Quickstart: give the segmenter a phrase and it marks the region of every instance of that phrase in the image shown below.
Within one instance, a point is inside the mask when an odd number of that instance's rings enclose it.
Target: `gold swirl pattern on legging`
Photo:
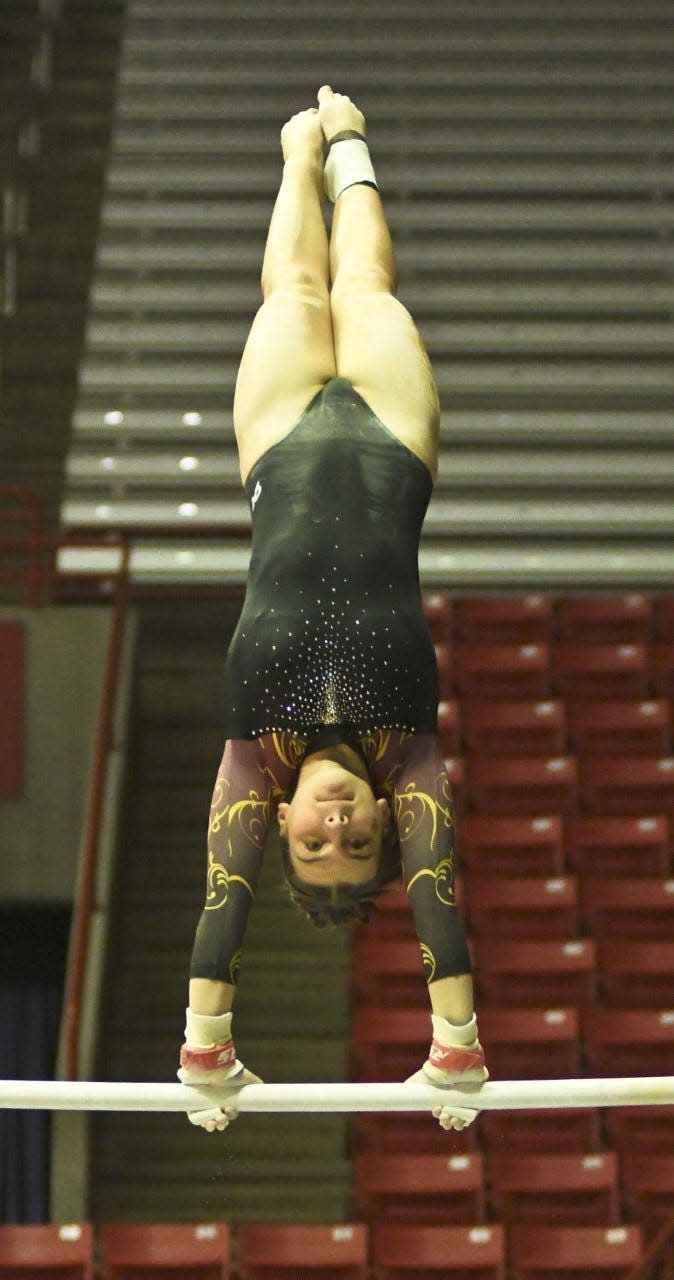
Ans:
[[[225,905],[228,899],[230,884],[241,883],[247,890],[252,900],[254,896],[254,889],[242,875],[230,875],[222,863],[218,861],[209,849],[208,858],[207,892],[206,897],[205,910],[213,910],[218,909]]]
[[[428,983],[432,982],[434,978],[436,969],[436,959],[430,947],[425,943],[421,941],[420,946],[426,981]]]
[[[232,985],[236,986],[238,982],[238,978],[242,957],[242,948],[239,948],[232,957],[229,964],[229,980]]]
[[[232,854],[232,840],[236,838],[237,831],[241,831],[257,849],[263,849],[269,821],[270,807],[270,796],[260,796],[254,789],[249,790],[248,796],[231,805],[228,802],[229,785],[226,780],[218,778],[215,788],[211,808],[209,826],[209,836],[219,835],[226,824],[227,853]]]
[[[438,898],[443,904],[450,906],[455,906],[454,880],[454,873],[453,858],[449,857],[440,861],[437,866],[435,872],[435,891]]]
[[[450,833],[453,827],[450,790],[447,777],[444,772],[437,776],[435,796],[427,790],[420,789],[414,781],[408,782],[403,791],[396,790],[394,794],[396,822],[402,846],[414,838],[418,846],[420,836],[428,852],[431,865],[417,869],[412,875],[406,886],[408,893],[416,881],[429,874],[434,877],[436,897],[445,905],[455,906],[453,883],[453,855]],[[433,860],[441,851],[445,855],[437,863]]]
[[[284,731],[276,731],[271,735],[274,751],[279,761],[285,766],[294,770],[299,768],[304,758],[308,741],[306,737]],[[268,766],[265,771],[281,790],[285,790],[273,775],[272,771]]]

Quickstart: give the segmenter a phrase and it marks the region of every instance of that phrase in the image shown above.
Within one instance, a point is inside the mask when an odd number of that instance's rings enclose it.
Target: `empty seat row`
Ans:
[[[479,1010],[480,1037],[494,1079],[545,1079],[578,1077],[584,1068],[594,1077],[626,1076],[674,1075],[674,1009],[625,1009],[592,1007],[584,1010],[569,1005],[527,1007],[482,1005]],[[355,1078],[367,1081],[400,1081],[417,1070],[427,1055],[430,1038],[430,1018],[424,1007],[409,1009],[362,1004],[352,1014],[350,1054]]]
[[[502,756],[476,756],[467,760],[460,757],[444,758],[452,793],[454,810],[460,819],[467,812],[501,815],[573,814],[578,812],[599,816],[647,816],[674,813],[674,757],[618,756],[577,757],[570,755],[548,758]]]
[[[667,877],[674,864],[674,821],[664,816],[567,816],[560,815],[512,816],[463,814],[457,817],[457,851],[460,869],[481,874],[519,876],[557,876],[573,871],[582,877],[597,876]]]
[[[462,698],[501,699],[546,699],[554,696],[566,699],[643,699],[653,695],[666,698],[674,696],[674,641],[656,641],[649,645],[639,643],[601,644],[573,641],[502,644],[459,640],[451,643],[434,641],[441,697],[450,698],[455,692]]]
[[[432,634],[440,644],[453,639],[508,644],[525,644],[550,639],[589,640],[596,643],[647,643],[651,640],[674,640],[674,597],[634,593],[602,595],[592,594],[554,597],[548,594],[455,596],[445,591],[434,591],[423,594],[424,611]]]
[[[484,1111],[474,1124],[460,1132],[447,1133],[421,1113],[401,1113],[393,1126],[387,1113],[363,1113],[353,1116],[350,1123],[351,1149],[354,1156],[364,1153],[397,1155],[428,1154],[440,1155],[447,1159],[454,1155],[482,1151],[488,1156],[500,1153],[539,1155],[545,1153],[585,1155],[614,1149],[622,1160],[626,1156],[674,1156],[674,1106],[645,1105],[637,1107],[586,1108],[521,1111]]]
[[[674,744],[674,713],[670,699],[630,700],[562,699],[486,699],[476,696],[459,701],[455,698],[441,701],[438,708],[438,734],[443,751],[447,756],[466,755],[552,757],[566,754],[612,756],[663,756],[668,754]]]
[[[609,1278],[625,1276],[643,1258],[645,1237],[640,1225],[542,1226],[535,1223],[427,1225],[392,1222],[381,1223],[368,1230],[363,1222],[319,1226],[268,1224],[241,1225],[235,1235],[226,1223],[182,1224],[103,1224],[99,1229],[100,1263],[94,1262],[94,1231],[92,1225],[0,1227],[0,1277],[6,1280],[58,1278],[72,1280],[150,1280],[299,1280],[396,1280],[426,1280],[430,1274],[442,1277],[471,1275],[476,1280],[505,1280],[507,1263],[512,1280],[537,1280],[544,1275],[577,1277],[588,1273]],[[232,1261],[233,1239],[238,1256]]]
[[[482,875],[472,872],[456,879],[457,899],[472,935],[488,939],[497,937],[524,940],[574,939],[582,927],[595,939],[614,937],[670,941],[674,935],[674,879],[655,877],[564,876],[558,877]],[[354,938],[401,939],[415,937],[410,904],[402,883],[398,881],[378,897],[376,911],[368,924],[356,927]]]
[[[494,1004],[511,1006],[564,1005],[585,1009],[599,1001],[613,1007],[666,1009],[674,1004],[674,940],[623,939],[610,936],[597,940],[582,938],[530,940],[478,937],[471,940],[473,968],[479,1005]],[[352,961],[353,1002],[394,1007],[416,1007],[425,997],[425,982],[420,948],[415,938],[381,940],[363,935],[355,943]]]
[[[387,1220],[433,1222],[535,1221],[585,1225],[617,1224],[624,1218],[650,1224],[674,1212],[674,1153],[649,1154],[611,1151],[522,1153],[493,1150],[486,1154],[475,1151],[444,1154],[427,1152],[414,1154],[368,1151],[356,1155],[354,1163],[354,1209],[357,1216],[371,1223]]]

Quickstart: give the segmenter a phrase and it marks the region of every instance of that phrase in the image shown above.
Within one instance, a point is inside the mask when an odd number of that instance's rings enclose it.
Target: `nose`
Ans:
[[[347,813],[338,809],[335,809],[326,815],[324,821],[328,831],[348,825],[349,818]]]

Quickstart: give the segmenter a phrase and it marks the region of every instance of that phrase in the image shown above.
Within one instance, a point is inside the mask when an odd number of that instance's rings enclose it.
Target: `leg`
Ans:
[[[329,267],[327,238],[323,216],[323,135],[316,110],[298,113],[283,129],[282,142],[285,161],[283,177],[270,224],[262,272],[263,305],[254,320],[241,360],[234,401],[234,421],[243,480],[260,455],[290,430],[314,395],[336,372],[329,298]]]
[[[395,296],[396,268],[393,247],[380,196],[375,188],[359,184],[345,189],[335,203],[330,246],[330,258],[332,285],[331,303],[337,370],[339,375],[348,379],[386,425],[436,473],[439,407],[437,390],[429,359],[412,318]],[[344,128],[354,128],[364,133],[364,118],[349,100],[325,88],[319,93],[319,115],[327,139]]]

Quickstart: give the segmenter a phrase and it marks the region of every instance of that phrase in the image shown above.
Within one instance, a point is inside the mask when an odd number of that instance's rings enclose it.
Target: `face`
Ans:
[[[363,761],[352,750],[338,747],[312,756],[302,765],[292,802],[279,804],[278,817],[281,834],[288,839],[292,867],[301,881],[315,886],[360,885],[372,880],[378,868],[382,834],[389,821],[389,809],[386,799],[375,799]]]

